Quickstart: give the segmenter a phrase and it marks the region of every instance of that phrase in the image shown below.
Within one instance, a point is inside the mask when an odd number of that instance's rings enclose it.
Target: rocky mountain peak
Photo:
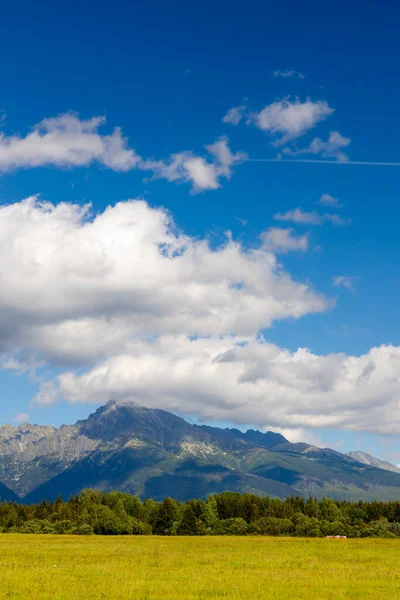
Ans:
[[[365,452],[361,451],[353,451],[346,454],[346,455],[360,463],[374,467],[393,472],[400,473],[400,468],[396,466],[389,462],[381,460]]]

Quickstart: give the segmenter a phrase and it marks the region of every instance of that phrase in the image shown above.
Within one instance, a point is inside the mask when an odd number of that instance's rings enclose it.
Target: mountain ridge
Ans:
[[[16,427],[6,425],[0,426],[0,481],[25,502],[39,502],[44,498],[52,501],[59,493],[65,499],[87,487],[91,487],[108,491],[115,489],[161,500],[169,495],[181,500],[205,496],[214,492],[237,491],[282,497],[297,495],[331,496],[338,499],[395,499],[400,497],[400,474],[365,465],[349,456],[328,448],[321,449],[306,443],[291,443],[279,433],[250,430],[243,432],[237,429],[223,429],[206,425],[192,425],[180,417],[164,410],[147,408],[134,403],[120,403],[110,401],[85,419],[59,427],[27,425]]]
[[[387,461],[382,460],[375,457],[363,451],[352,451],[345,454],[363,464],[376,467],[385,470],[393,472],[400,473],[400,468]]]

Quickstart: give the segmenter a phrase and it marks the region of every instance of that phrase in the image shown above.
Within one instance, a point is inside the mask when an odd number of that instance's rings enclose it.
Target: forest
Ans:
[[[160,535],[164,536],[241,535],[261,535],[306,537],[345,536],[353,538],[366,537],[400,538],[400,501],[390,502],[339,501],[327,498],[319,500],[314,498],[290,497],[284,500],[245,493],[226,492],[209,496],[206,500],[195,499],[182,503],[170,498],[157,502],[151,499],[141,501],[139,497],[116,491],[106,493],[91,489],[87,489],[65,502],[60,497],[54,502],[43,501],[35,506],[8,502],[0,503],[0,533],[10,533],[100,535]]]

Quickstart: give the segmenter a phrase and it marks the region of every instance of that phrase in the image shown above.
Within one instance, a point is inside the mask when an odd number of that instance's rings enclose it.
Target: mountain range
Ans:
[[[170,412],[146,408],[133,403],[118,403],[111,401],[86,418],[73,425],[64,425],[59,428],[27,424],[16,426],[0,425],[0,498],[4,500],[21,500],[26,503],[40,502],[43,498],[53,501],[59,494],[65,499],[87,487],[109,491],[115,489],[158,500],[171,496],[182,501],[192,498],[225,491],[247,492],[284,498],[293,495],[329,496],[337,499],[392,500],[400,498],[400,474],[372,462],[368,463],[362,453],[344,454],[328,448],[321,448],[305,443],[292,443],[278,433],[249,430],[245,432],[202,425],[193,425]]]

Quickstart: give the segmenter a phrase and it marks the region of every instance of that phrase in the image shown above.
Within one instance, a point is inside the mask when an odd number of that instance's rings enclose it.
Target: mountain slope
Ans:
[[[17,427],[9,425],[0,426],[0,480],[18,495],[22,497],[43,482],[48,480],[91,452],[97,447],[97,443],[85,436],[80,434],[80,429],[75,425],[62,427],[58,429],[53,427],[24,424]]]
[[[7,487],[4,484],[0,483],[0,502],[21,502],[21,498],[17,495],[11,490]]]
[[[235,429],[221,429],[216,427],[191,425],[181,418],[165,411],[149,409],[133,404],[120,404],[110,402],[85,419],[59,429],[30,426],[8,429],[8,438],[4,427],[0,429],[0,458],[2,481],[8,485],[10,480],[15,489],[25,489],[25,502],[38,502],[45,498],[50,501],[60,494],[65,499],[88,486],[106,491],[115,489],[138,494],[143,498],[150,497],[161,499],[169,495],[181,500],[229,490],[281,497],[312,494],[318,497],[325,495],[340,499],[396,499],[400,497],[400,474],[369,466],[331,449],[322,449],[306,444],[292,444],[279,434],[249,430],[245,433]]]
[[[346,454],[348,456],[361,463],[378,468],[385,470],[390,471],[397,473],[400,473],[400,468],[386,461],[381,460],[375,457],[374,457],[367,453],[362,451],[353,451]]]

